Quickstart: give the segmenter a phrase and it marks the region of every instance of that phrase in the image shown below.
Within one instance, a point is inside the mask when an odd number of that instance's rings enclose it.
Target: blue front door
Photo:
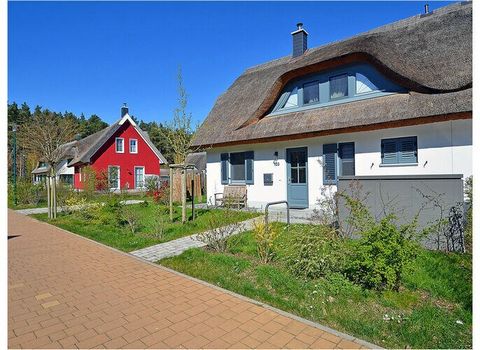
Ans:
[[[290,207],[295,208],[308,208],[308,185],[307,181],[308,177],[307,171],[308,155],[306,146],[299,148],[286,149],[287,167],[287,197]]]

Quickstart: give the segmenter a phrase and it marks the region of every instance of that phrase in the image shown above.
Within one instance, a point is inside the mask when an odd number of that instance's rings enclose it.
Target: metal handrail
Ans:
[[[269,206],[274,205],[282,204],[286,204],[287,208],[287,225],[291,224],[290,223],[290,207],[288,201],[284,200],[282,201],[270,202],[266,204],[265,209],[265,224],[267,227],[268,223],[268,210]]]

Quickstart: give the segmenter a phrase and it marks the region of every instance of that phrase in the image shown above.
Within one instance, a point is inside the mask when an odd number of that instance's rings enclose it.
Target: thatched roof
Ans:
[[[460,3],[444,7],[426,15],[419,15],[340,41],[308,50],[301,56],[293,58],[288,56],[246,70],[217,101],[194,138],[192,146],[212,146],[233,143],[257,142],[282,136],[324,132],[331,133],[345,129],[381,123],[468,112],[472,111],[471,93],[472,79],[472,3]],[[353,62],[367,62],[393,81],[405,88],[408,92],[331,106],[268,117],[269,111],[278,98],[283,88],[291,79],[310,73],[320,71]]]
[[[206,162],[207,156],[206,152],[194,152],[196,153],[191,153],[187,155],[185,160],[185,164],[193,164],[197,170],[201,172],[206,170]]]

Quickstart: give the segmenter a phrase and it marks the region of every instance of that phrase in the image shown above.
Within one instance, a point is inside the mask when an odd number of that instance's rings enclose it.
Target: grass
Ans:
[[[369,341],[384,347],[405,348],[472,348],[472,274],[471,255],[436,252],[423,250],[413,263],[413,270],[404,276],[404,282],[399,292],[390,291],[378,292],[363,289],[347,280],[340,273],[313,280],[302,280],[293,275],[282,260],[284,257],[281,249],[277,249],[277,256],[273,263],[261,264],[257,258],[256,245],[251,231],[231,238],[232,245],[227,253],[215,253],[201,249],[190,249],[179,256],[161,260],[161,264],[187,274],[295,314]],[[279,239],[280,244],[287,242],[291,232],[283,231]],[[386,314],[390,320],[384,320]],[[457,320],[463,321],[458,325]]]
[[[47,206],[46,194],[39,199],[37,203],[29,203],[31,204],[18,202],[15,206],[13,199],[13,194],[9,193],[8,200],[8,208],[16,210],[24,209],[41,208],[46,208]],[[136,199],[145,200],[150,200],[150,198],[146,196],[144,192],[131,192],[124,194],[122,194],[122,198],[126,200]],[[108,200],[112,194],[95,193],[92,198],[89,199],[89,202],[104,202]],[[120,196],[120,194],[117,195]]]
[[[195,211],[195,221],[189,221],[183,225],[181,222],[181,208],[174,207],[174,220],[170,223],[169,216],[169,209],[165,205],[161,209],[161,215],[165,223],[163,236],[159,237],[153,234],[155,231],[155,217],[159,215],[158,206],[147,201],[147,205],[141,204],[129,205],[129,207],[137,213],[140,223],[138,233],[132,234],[127,227],[118,225],[118,221],[114,215],[108,212],[107,208],[101,208],[99,216],[93,219],[85,217],[83,212],[75,212],[71,214],[67,214],[59,213],[57,219],[53,220],[49,220],[47,214],[36,214],[32,216],[38,219],[52,224],[67,230],[89,238],[118,249],[127,252],[186,236],[210,229],[210,219],[215,215],[222,215],[222,211],[218,209],[214,210],[207,210],[199,209]],[[248,212],[234,212],[232,216],[222,219],[221,223],[226,225],[233,222],[246,220],[259,214]],[[190,208],[187,212],[187,218],[192,217]]]

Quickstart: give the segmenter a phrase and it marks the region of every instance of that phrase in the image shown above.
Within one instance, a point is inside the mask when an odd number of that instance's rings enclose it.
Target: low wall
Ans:
[[[344,193],[352,197],[362,198],[372,214],[378,219],[392,212],[397,216],[399,223],[410,223],[419,212],[418,223],[419,230],[428,227],[441,218],[448,218],[450,208],[460,204],[463,210],[464,195],[462,175],[405,175],[403,176],[364,176],[340,177],[338,183],[338,193]],[[431,249],[444,249],[448,246],[450,250],[462,250],[463,237],[456,237],[452,240],[441,234],[430,234],[424,238],[422,242],[425,247]],[[338,204],[339,224],[345,227],[350,212],[344,200],[340,195]]]

